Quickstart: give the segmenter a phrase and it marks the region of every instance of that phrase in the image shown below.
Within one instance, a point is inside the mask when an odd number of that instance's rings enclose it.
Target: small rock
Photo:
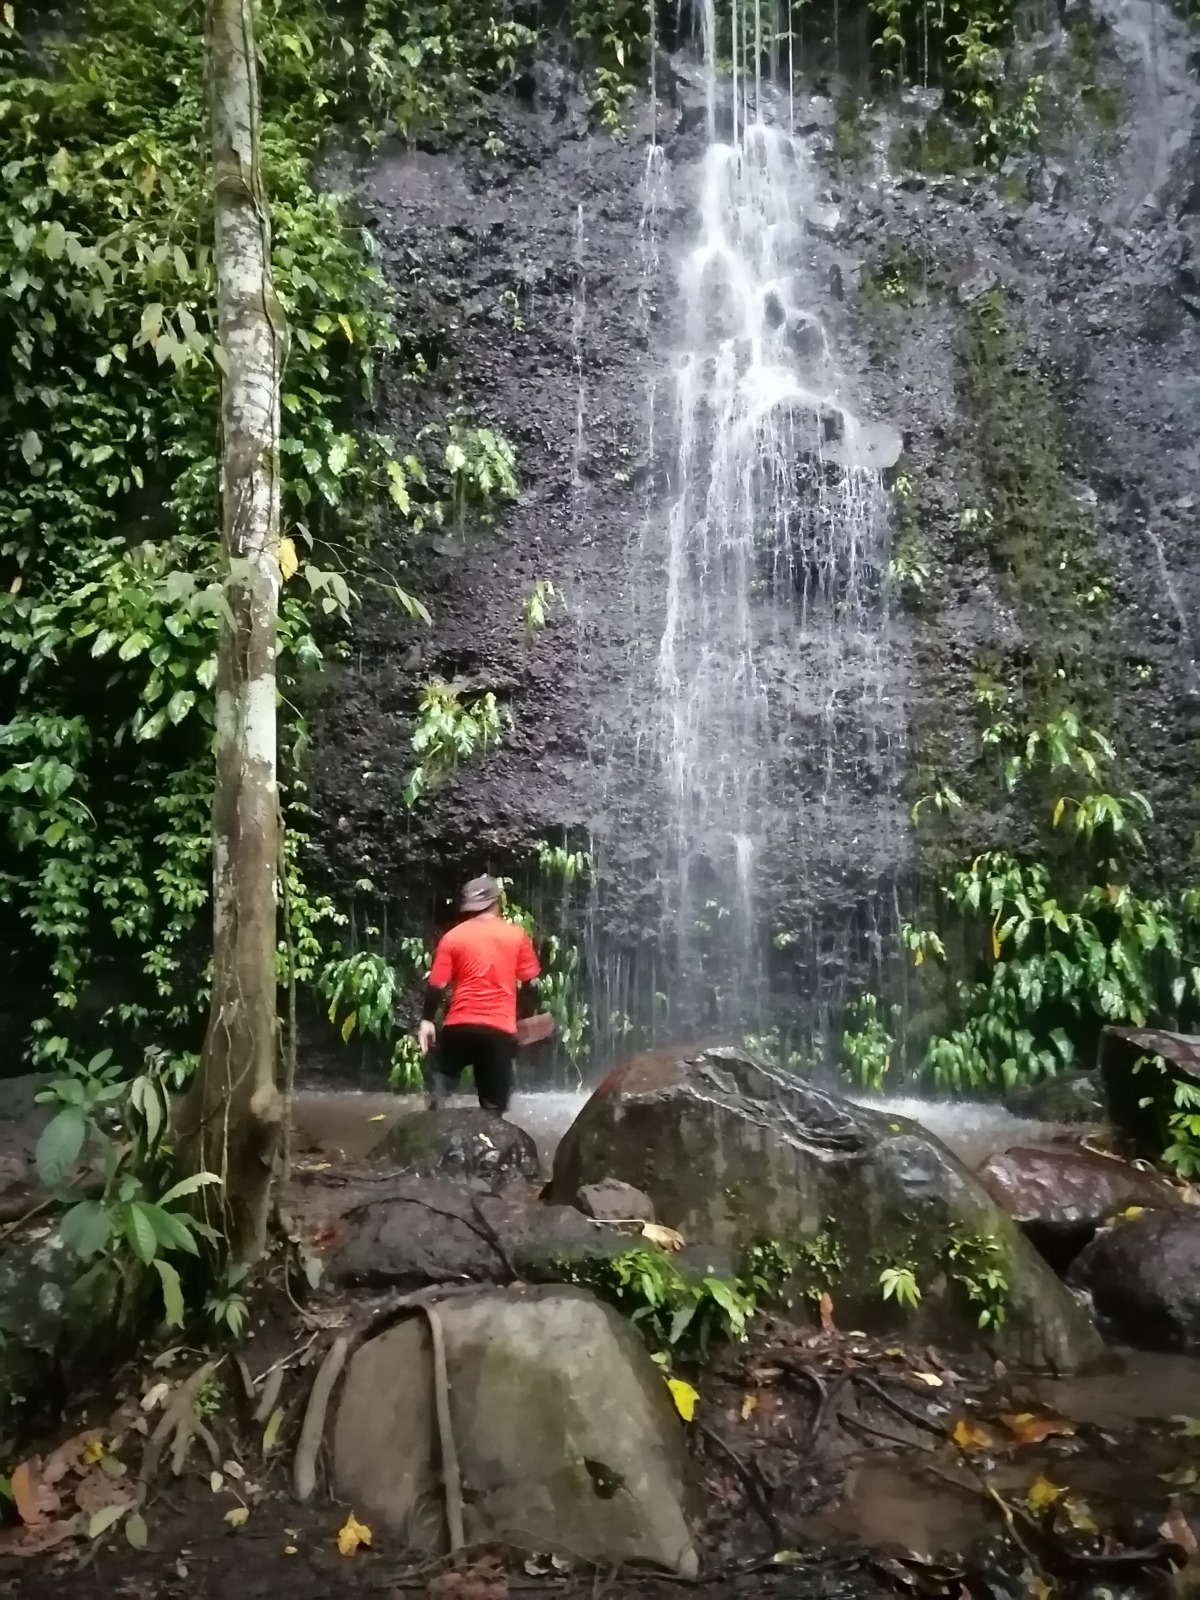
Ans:
[[[1099,1070],[1062,1074],[1006,1097],[1005,1106],[1015,1115],[1027,1119],[1063,1124],[1101,1124],[1107,1120],[1107,1106]]]
[[[626,1221],[655,1222],[655,1210],[652,1200],[641,1190],[615,1179],[604,1179],[599,1182],[585,1185],[578,1192],[575,1203],[583,1213],[598,1221],[610,1223]]]

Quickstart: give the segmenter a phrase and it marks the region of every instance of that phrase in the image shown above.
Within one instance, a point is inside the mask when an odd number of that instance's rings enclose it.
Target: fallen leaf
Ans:
[[[1169,1473],[1161,1474],[1161,1479],[1169,1485],[1178,1488],[1189,1488],[1200,1482],[1200,1471],[1193,1467],[1182,1467]]]
[[[81,1518],[72,1517],[54,1521],[46,1521],[34,1526],[11,1527],[0,1529],[0,1554],[24,1558],[42,1554],[77,1536],[84,1525]]]
[[[111,1507],[126,1507],[133,1503],[133,1491],[128,1485],[116,1482],[100,1474],[90,1474],[75,1487],[75,1501],[79,1510],[89,1516]]]
[[[242,1481],[245,1477],[245,1472],[243,1467],[237,1462],[233,1460],[227,1460],[222,1464],[224,1473],[229,1477],[237,1481]]]
[[[1200,1549],[1196,1536],[1188,1520],[1178,1508],[1173,1508],[1158,1529],[1161,1537],[1177,1545],[1189,1555],[1195,1555]]]
[[[684,1242],[683,1236],[677,1231],[669,1227],[651,1222],[644,1222],[642,1228],[642,1236],[649,1239],[665,1250],[677,1251],[683,1248]]]
[[[84,1462],[90,1463],[104,1455],[104,1449],[100,1433],[95,1429],[82,1432],[63,1442],[42,1461],[38,1468],[38,1475],[44,1485],[56,1485],[71,1471],[82,1471]],[[100,1455],[88,1454],[93,1447],[97,1447]]]
[[[1020,1445],[1038,1443],[1053,1435],[1072,1437],[1076,1431],[1074,1424],[1062,1418],[1038,1415],[1031,1413],[1002,1414],[999,1419],[1013,1434]]]
[[[905,1352],[899,1347],[889,1347],[883,1351],[884,1356],[892,1358],[902,1358]]]
[[[249,1508],[243,1505],[238,1505],[225,1513],[224,1521],[234,1528],[239,1528],[245,1525],[249,1516]]]
[[[1026,1578],[1026,1588],[1032,1600],[1050,1600],[1054,1593],[1053,1586],[1043,1577],[1039,1574],[1029,1573]]]
[[[105,1455],[105,1447],[102,1440],[98,1437],[89,1441],[83,1450],[81,1460],[88,1465],[98,1464]]]
[[[264,1455],[269,1454],[276,1442],[284,1419],[284,1410],[280,1407],[276,1407],[272,1412],[265,1426],[262,1443],[262,1450]]]
[[[700,1393],[684,1380],[669,1377],[667,1384],[674,1402],[679,1413],[685,1422],[692,1422]]]
[[[294,1545],[288,1545],[284,1547],[284,1555],[294,1555],[298,1553],[298,1548]]]
[[[1189,1437],[1200,1437],[1200,1418],[1188,1415],[1176,1414],[1171,1419],[1178,1427],[1180,1434]]]
[[[1054,1503],[1059,1497],[1060,1489],[1043,1475],[1039,1476],[1030,1487],[1026,1497],[1026,1502],[1030,1509],[1036,1511],[1044,1509]]]
[[[223,1474],[215,1470],[211,1472],[209,1480],[210,1484],[210,1488],[213,1493],[219,1492],[224,1487],[224,1479]]]
[[[943,1379],[939,1376],[933,1373],[924,1371],[914,1371],[913,1376],[918,1380],[924,1383],[931,1388],[939,1388],[943,1386]]]
[[[371,1122],[379,1122],[386,1119],[386,1113],[380,1113],[370,1117],[368,1120]]]
[[[100,1537],[120,1520],[126,1509],[126,1504],[111,1504],[96,1510],[90,1515],[87,1527],[88,1538],[94,1540]]]
[[[744,1395],[741,1407],[741,1416],[742,1420],[748,1419],[758,1405],[758,1399],[754,1394],[748,1393]]]
[[[134,1511],[126,1519],[124,1526],[125,1536],[129,1545],[136,1550],[145,1550],[148,1540],[148,1531],[143,1515],[138,1511]]]
[[[170,1391],[170,1384],[164,1381],[160,1381],[152,1386],[141,1399],[141,1408],[147,1412],[153,1409],[164,1401]]]
[[[361,1545],[370,1546],[372,1542],[371,1529],[357,1520],[352,1511],[337,1534],[337,1548],[340,1555],[351,1556]]]
[[[818,1305],[820,1325],[823,1331],[828,1332],[834,1331],[833,1304],[832,1298],[828,1292],[823,1292],[818,1298]]]
[[[988,1430],[966,1418],[960,1418],[955,1425],[952,1436],[955,1444],[962,1450],[987,1450],[993,1448],[995,1442]]]
[[[1077,1531],[1093,1533],[1098,1532],[1098,1528],[1087,1502],[1074,1496],[1064,1495],[1060,1501],[1060,1507],[1071,1527]]]
[[[10,1479],[10,1490],[14,1504],[23,1523],[27,1526],[37,1526],[62,1508],[58,1494],[42,1481],[37,1458],[32,1458],[15,1467]]]

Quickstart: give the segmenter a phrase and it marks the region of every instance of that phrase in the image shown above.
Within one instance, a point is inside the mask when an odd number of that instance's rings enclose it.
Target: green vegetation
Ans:
[[[952,1281],[958,1285],[975,1314],[979,1328],[997,1330],[1007,1321],[1009,1287],[1007,1253],[995,1238],[981,1235],[953,1237],[945,1253],[945,1261]]]
[[[714,1339],[744,1340],[756,1308],[754,1298],[743,1283],[714,1277],[685,1275],[670,1256],[661,1251],[636,1247],[610,1258],[594,1258],[567,1267],[567,1279],[589,1287],[637,1324],[651,1350],[657,1353],[686,1360],[703,1358]]]
[[[42,35],[34,54],[9,20],[0,21],[0,132],[7,226],[0,231],[0,336],[15,376],[0,405],[9,472],[0,495],[0,742],[8,759],[0,783],[0,896],[30,934],[31,967],[52,978],[29,1045],[35,1065],[67,1060],[106,1038],[122,1051],[164,1045],[170,1060],[184,1065],[207,999],[208,822],[216,633],[222,601],[216,568],[216,416],[222,353],[215,343],[202,28],[193,8],[92,0],[79,35]],[[302,823],[304,722],[290,707],[294,686],[322,665],[363,583],[378,585],[419,624],[431,621],[423,605],[367,557],[365,507],[383,497],[416,528],[451,509],[480,517],[515,490],[513,450],[494,431],[458,414],[420,441],[430,460],[361,426],[380,353],[398,349],[371,236],[351,223],[342,198],[313,189],[307,171],[336,116],[383,117],[398,128],[461,108],[512,70],[522,30],[449,8],[368,5],[364,30],[349,33],[313,0],[279,0],[262,16],[263,162],[275,227],[275,283],[292,335],[284,388],[282,594],[279,649],[293,766],[285,774],[285,818]],[[281,981],[313,982],[332,908],[305,889],[301,834],[286,845],[291,934],[281,953]],[[424,766],[455,752],[455,731],[437,727]],[[495,723],[485,703],[472,749],[490,742]]]
[[[495,695],[490,691],[466,695],[463,686],[432,678],[423,688],[411,744],[420,759],[410,775],[404,791],[405,804],[412,808],[464,760],[499,743],[510,720],[509,714],[498,705]]]
[[[848,1075],[863,1087],[877,1093],[881,1092],[890,1069],[895,1040],[886,1028],[880,1015],[880,1003],[875,995],[866,993],[848,1007],[848,1020],[858,1025],[846,1030],[843,1035],[844,1064]],[[900,1015],[900,1006],[892,1006],[893,1017]]]
[[[883,1300],[894,1299],[897,1304],[907,1309],[916,1310],[919,1306],[921,1299],[921,1291],[918,1285],[914,1268],[909,1264],[885,1266],[879,1274],[879,1284]]]
[[[571,32],[584,48],[590,71],[593,113],[602,126],[614,133],[621,133],[627,102],[643,81],[650,37],[647,7],[643,0],[571,0],[569,18]]]

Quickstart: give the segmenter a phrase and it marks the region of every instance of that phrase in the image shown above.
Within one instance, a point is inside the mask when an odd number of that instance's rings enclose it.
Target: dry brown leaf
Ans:
[[[55,1485],[72,1470],[83,1471],[85,1463],[89,1465],[105,1454],[100,1430],[91,1429],[80,1433],[63,1442],[42,1461],[37,1473],[44,1484]]]
[[[1012,1432],[1018,1444],[1032,1444],[1041,1442],[1052,1435],[1072,1437],[1076,1431],[1074,1424],[1065,1419],[1051,1416],[1041,1416],[1031,1413],[1001,1414],[1000,1421]]]
[[[1039,1476],[1030,1487],[1026,1497],[1029,1508],[1034,1511],[1042,1510],[1051,1505],[1057,1500],[1061,1492],[1059,1488],[1043,1475]]]
[[[665,1250],[677,1251],[683,1248],[684,1240],[682,1235],[678,1231],[666,1226],[650,1222],[644,1222],[642,1228],[642,1236],[649,1239]]]
[[[750,1393],[746,1393],[743,1398],[741,1406],[741,1416],[742,1420],[746,1420],[754,1412],[758,1405],[758,1399],[756,1395]]]
[[[482,1561],[464,1569],[445,1572],[430,1580],[426,1590],[427,1600],[504,1600],[508,1592],[508,1584],[503,1572],[491,1563]]]
[[[961,1449],[966,1451],[975,1450],[979,1451],[993,1448],[995,1441],[988,1430],[967,1418],[960,1418],[955,1425],[952,1436],[955,1444]]]
[[[37,1458],[31,1458],[17,1466],[11,1475],[10,1486],[13,1502],[22,1521],[27,1527],[37,1526],[55,1515],[61,1508],[61,1500],[57,1493],[42,1480],[40,1469],[40,1463]]]
[[[54,1521],[44,1521],[37,1525],[0,1529],[0,1553],[7,1556],[26,1557],[40,1555],[76,1536],[82,1530],[82,1518],[72,1517]]]
[[[112,1479],[101,1473],[91,1473],[80,1481],[75,1490],[75,1498],[78,1509],[90,1518],[96,1512],[110,1506],[131,1504],[135,1495],[128,1484]]]
[[[819,1297],[818,1304],[820,1324],[823,1331],[829,1332],[834,1330],[833,1307],[833,1302],[829,1292],[824,1292]]]

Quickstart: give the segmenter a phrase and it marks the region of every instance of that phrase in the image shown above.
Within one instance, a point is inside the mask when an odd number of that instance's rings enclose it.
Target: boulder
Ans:
[[[462,1487],[465,1538],[469,1545],[497,1542],[597,1563],[644,1562],[690,1577],[699,1567],[685,1510],[683,1430],[660,1373],[635,1335],[617,1314],[580,1289],[522,1287],[448,1299],[437,1306],[445,1343],[451,1423]],[[365,1522],[396,1534],[409,1548],[437,1555],[448,1548],[427,1319],[417,1315],[361,1346],[350,1362],[334,1425],[333,1455],[336,1492]]]
[[[554,1200],[573,1197],[583,1185],[611,1175],[642,1189],[652,1198],[659,1219],[691,1240],[742,1250],[771,1241],[818,1268],[844,1319],[964,1344],[978,1340],[980,1312],[990,1308],[982,1274],[993,1266],[1004,1280],[1002,1325],[987,1330],[988,1345],[1015,1359],[1068,1371],[1101,1354],[1101,1341],[1086,1312],[964,1166],[934,1136],[906,1118],[863,1106],[764,1064],[737,1048],[714,1048],[680,1061],[655,1052],[615,1070],[597,1088],[557,1148],[551,1192]],[[912,1267],[922,1297],[916,1312],[882,1295],[882,1276],[896,1266]]]
[[[1015,1115],[1024,1119],[1067,1125],[1084,1124],[1104,1124],[1108,1119],[1107,1105],[1099,1070],[1065,1074],[1048,1079],[1017,1092],[1006,1098],[1005,1106]]]
[[[635,1221],[642,1222],[655,1222],[654,1203],[643,1192],[618,1180],[607,1178],[597,1183],[585,1184],[575,1197],[575,1203],[579,1210],[598,1221],[612,1223]]]
[[[1170,1209],[1180,1203],[1175,1189],[1156,1173],[1092,1151],[1075,1148],[1049,1147],[1017,1147],[994,1154],[977,1170],[976,1176],[995,1201],[1023,1227],[1083,1243],[1107,1219],[1131,1206]]]
[[[572,1206],[547,1205],[513,1188],[497,1194],[442,1179],[407,1176],[390,1186],[385,1197],[356,1206],[337,1223],[338,1239],[326,1259],[326,1278],[332,1282],[373,1289],[388,1288],[409,1291],[435,1284],[466,1282],[505,1284],[520,1276],[542,1282],[566,1282],[573,1269],[629,1248],[631,1239],[592,1220]]]
[[[1138,1347],[1168,1350],[1200,1350],[1200,1213],[1193,1207],[1167,1212],[1150,1212],[1122,1220],[1100,1234],[1080,1253],[1071,1270],[1071,1281],[1089,1292],[1098,1315],[1119,1337]]]
[[[390,1129],[375,1155],[390,1160],[406,1172],[462,1180],[472,1180],[494,1190],[511,1183],[526,1184],[539,1180],[541,1168],[536,1144],[530,1133],[497,1115],[480,1109],[443,1109],[406,1115]]]

